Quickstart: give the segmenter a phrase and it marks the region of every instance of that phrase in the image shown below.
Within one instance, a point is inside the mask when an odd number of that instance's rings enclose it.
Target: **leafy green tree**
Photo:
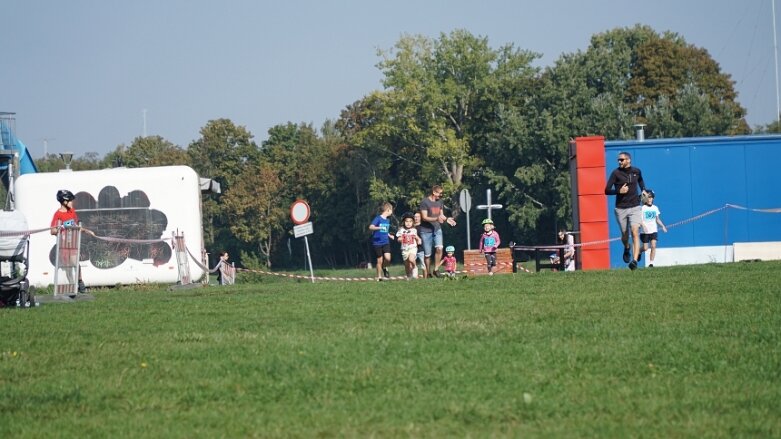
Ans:
[[[222,199],[225,211],[229,219],[228,228],[235,238],[252,248],[257,249],[267,267],[271,267],[271,261],[270,257],[274,246],[283,232],[283,224],[287,211],[285,200],[280,199],[280,192],[282,184],[274,168],[269,163],[260,163],[246,166],[233,186],[224,195]]]
[[[45,156],[34,160],[38,172],[57,172],[60,170],[65,168],[65,164],[58,154],[48,154]]]
[[[638,120],[643,120],[647,108],[653,106],[656,101],[664,97],[673,108],[680,106],[674,113],[676,118],[685,128],[679,135],[688,136],[748,134],[750,130],[744,118],[746,112],[736,100],[737,94],[730,76],[721,72],[719,66],[710,56],[706,50],[689,45],[677,34],[668,33],[661,37],[652,37],[636,48],[636,57],[626,94],[626,99],[637,112]],[[655,121],[648,119],[652,137],[661,137],[654,134]]]
[[[165,139],[160,136],[154,136],[140,137],[135,138],[128,148],[123,144],[119,145],[115,150],[107,154],[102,162],[103,167],[110,167],[123,166],[131,168],[177,165],[185,165],[189,166],[191,162],[187,151]]]
[[[251,166],[259,163],[260,151],[253,140],[253,136],[244,126],[237,126],[227,119],[210,120],[200,131],[201,137],[190,144],[187,151],[194,170],[202,177],[214,179],[220,183],[223,192],[228,192],[232,186],[236,183],[246,166]],[[229,230],[229,221],[224,208],[218,201],[220,195],[214,194],[203,195],[202,211],[204,227],[204,241],[207,246],[214,245],[224,248],[229,248],[233,239]]]
[[[383,59],[377,66],[383,71],[386,90],[383,105],[390,108],[390,118],[387,114],[378,125],[377,141],[386,136],[387,149],[397,152],[399,156],[410,158],[420,166],[409,166],[412,172],[430,184],[444,182],[453,189],[462,187],[465,176],[482,164],[474,155],[480,147],[480,141],[485,137],[484,126],[493,119],[497,107],[515,97],[509,94],[520,90],[536,72],[531,63],[538,55],[527,51],[517,50],[510,44],[495,50],[490,47],[487,38],[475,36],[464,30],[456,30],[435,40],[419,36],[404,36],[395,46],[394,51],[382,52]]]
[[[75,155],[70,164],[70,168],[75,171],[92,170],[101,169],[101,163],[98,153],[93,152],[89,152],[77,157]],[[66,167],[61,157],[57,154],[47,154],[45,157],[33,160],[34,161],[39,172],[58,172]]]
[[[337,161],[342,143],[339,135],[331,122],[326,122],[323,127],[323,132],[327,139],[319,136],[316,130],[309,124],[297,124],[289,123],[272,127],[269,131],[269,137],[262,145],[261,160],[273,167],[281,183],[278,193],[280,202],[286,208],[297,199],[305,199],[312,209],[312,220],[317,238],[310,243],[313,252],[325,256],[334,245],[348,244],[341,241],[342,227],[340,214],[350,215],[352,208],[342,201],[345,197],[345,188],[338,185],[340,172],[351,172]],[[270,256],[276,261],[288,260],[290,256],[285,254],[282,242],[291,235],[278,235],[280,242],[275,247],[278,252]],[[291,230],[292,224],[288,220],[286,230]]]
[[[396,202],[398,212],[415,208],[433,184],[442,184],[452,199],[447,203],[456,209],[454,196],[461,187],[487,183],[472,177],[485,163],[487,153],[497,152],[493,163],[499,164],[509,153],[504,142],[495,138],[497,114],[504,108],[522,104],[538,70],[530,65],[539,55],[507,45],[494,50],[489,46],[487,38],[475,36],[466,31],[457,30],[436,39],[417,36],[403,36],[392,50],[380,52],[382,59],[378,66],[383,73],[385,90],[373,93],[345,109],[337,125],[350,145],[368,153],[352,155],[366,160],[356,165],[367,173],[368,199],[360,209],[359,231],[371,217],[377,204],[386,200]],[[497,147],[491,150],[492,141]]]

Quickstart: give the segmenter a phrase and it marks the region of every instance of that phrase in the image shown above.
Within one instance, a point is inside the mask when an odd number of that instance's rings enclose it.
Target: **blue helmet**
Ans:
[[[450,245],[452,246],[447,246],[445,249],[446,252],[455,252],[455,250],[454,246]]]

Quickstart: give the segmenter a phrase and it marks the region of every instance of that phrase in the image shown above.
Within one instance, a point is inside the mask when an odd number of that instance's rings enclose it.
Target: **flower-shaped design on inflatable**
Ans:
[[[121,238],[127,240],[140,240],[161,239],[167,227],[167,217],[163,212],[150,208],[150,201],[145,192],[138,190],[133,191],[122,197],[115,186],[106,186],[100,191],[97,202],[91,193],[81,192],[76,194],[75,207],[83,228],[89,229],[98,236],[103,237]],[[87,233],[82,233],[81,242],[80,261],[88,261],[97,268],[106,269],[117,267],[129,258],[140,261],[149,261],[156,266],[167,263],[172,258],[172,249],[166,242],[144,243],[113,242],[96,238]],[[50,261],[54,264],[56,248],[53,246],[50,252]]]

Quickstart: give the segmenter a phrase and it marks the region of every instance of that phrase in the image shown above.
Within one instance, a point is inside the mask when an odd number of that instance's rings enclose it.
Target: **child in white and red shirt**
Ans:
[[[421,239],[414,224],[414,213],[408,212],[402,216],[402,227],[396,232],[396,240],[400,243],[403,262],[404,262],[407,279],[413,279],[417,277],[417,268],[416,264],[418,247],[421,243]]]

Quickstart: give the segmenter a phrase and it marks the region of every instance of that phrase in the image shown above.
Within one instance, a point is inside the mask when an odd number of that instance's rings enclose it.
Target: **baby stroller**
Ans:
[[[0,211],[0,307],[14,306],[19,307],[29,307],[38,305],[33,295],[30,291],[29,280],[27,279],[29,255],[29,235],[24,234],[28,229],[26,218],[20,211]]]

